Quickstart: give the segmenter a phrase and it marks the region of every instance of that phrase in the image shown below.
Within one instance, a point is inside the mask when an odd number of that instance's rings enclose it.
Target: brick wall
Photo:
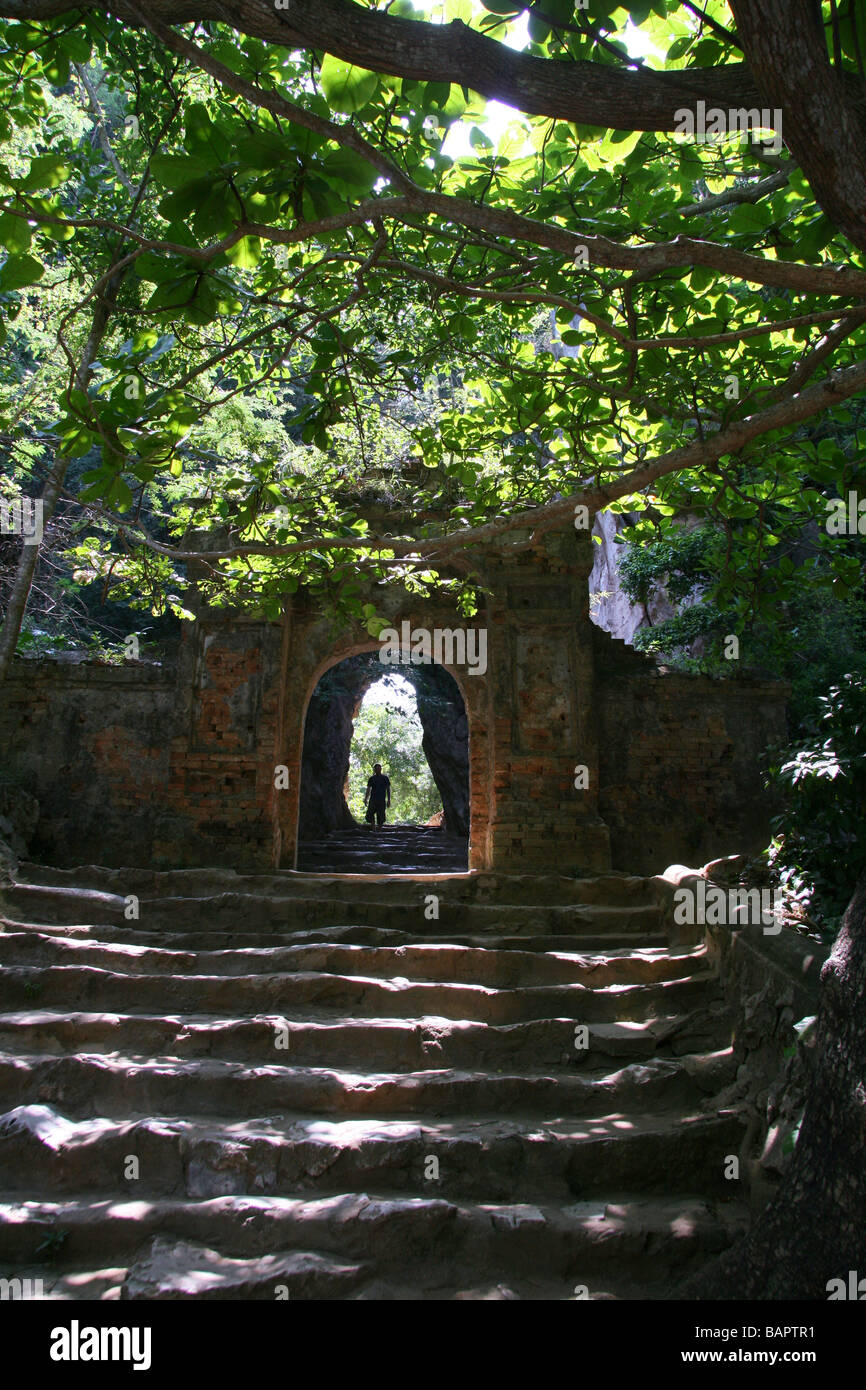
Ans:
[[[767,843],[769,806],[760,784],[760,761],[767,744],[785,738],[784,686],[659,674],[653,662],[591,625],[588,615],[589,537],[555,536],[540,549],[489,551],[479,563],[486,589],[482,608],[470,622],[459,617],[446,593],[420,601],[393,588],[372,595],[396,628],[406,618],[413,628],[485,628],[489,667],[483,677],[450,667],[464,698],[469,731],[471,868],[585,874],[610,868],[655,873],[674,862],[701,863],[723,854],[758,848]],[[42,810],[31,852],[58,865],[92,861],[186,867],[215,864],[248,871],[294,866],[304,719],[317,681],[335,662],[376,645],[362,628],[335,633],[331,622],[303,591],[294,597],[280,623],[206,610],[184,630],[175,668],[18,661],[1,697],[0,728],[7,769],[38,797]],[[288,788],[276,789],[273,775],[278,764],[288,770]],[[575,787],[576,767],[587,768],[588,785]]]
[[[164,793],[169,766],[169,743],[175,699],[174,670],[130,663],[121,667],[30,660],[16,662],[0,693],[0,739],[2,772],[38,798],[41,813],[29,847],[33,856],[65,867],[89,861],[118,865],[131,862],[149,863],[152,848],[154,808]]]
[[[762,787],[761,775],[765,749],[786,739],[785,686],[780,683],[659,673],[633,669],[599,683],[600,811],[610,830],[613,868],[655,874],[674,862],[697,866],[722,855],[760,850],[769,842],[772,802]]]

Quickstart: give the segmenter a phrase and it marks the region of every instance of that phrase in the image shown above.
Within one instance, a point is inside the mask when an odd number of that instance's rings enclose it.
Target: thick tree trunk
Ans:
[[[782,118],[777,130],[805,173],[816,200],[832,222],[862,249],[866,247],[866,122],[864,118],[865,83],[852,83],[851,75],[830,64],[820,6],[815,0],[729,0],[763,106],[782,111]],[[860,12],[861,43],[866,46],[866,25]]]
[[[864,872],[846,912],[838,940],[823,969],[812,1080],[798,1141],[781,1187],[741,1243],[683,1289],[681,1296],[688,1298],[827,1300],[832,1279],[849,1283],[849,1271],[857,1271],[856,1279],[866,1279],[866,1029],[863,1022],[866,999],[866,876]]]

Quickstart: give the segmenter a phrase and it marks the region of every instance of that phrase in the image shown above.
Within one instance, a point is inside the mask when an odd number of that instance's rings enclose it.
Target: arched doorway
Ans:
[[[297,869],[308,872],[405,873],[458,872],[466,871],[470,825],[468,720],[461,690],[450,673],[437,663],[382,665],[377,652],[366,651],[346,657],[322,673],[311,696],[305,713],[299,799]],[[374,762],[381,762],[392,783],[392,814],[381,832],[366,825],[363,816],[363,789]],[[377,705],[389,712],[385,719],[362,718],[362,709]],[[363,746],[353,748],[356,720],[363,729]],[[440,815],[423,815],[437,799]],[[425,795],[432,785],[438,797]],[[407,728],[399,731],[401,717]],[[365,773],[361,762],[371,763]]]

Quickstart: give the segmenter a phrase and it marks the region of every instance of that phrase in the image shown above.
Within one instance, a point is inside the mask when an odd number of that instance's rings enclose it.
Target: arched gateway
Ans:
[[[460,685],[443,665],[422,658],[397,642],[391,651],[385,642],[334,663],[319,677],[306,709],[303,737],[296,867],[307,871],[362,872],[438,872],[466,870],[470,827],[469,724]],[[347,797],[356,719],[370,692],[382,689],[390,677],[397,677],[396,689],[414,705],[416,727],[420,724],[422,739],[419,751],[441,801],[442,824],[434,829],[417,824],[372,840],[351,809]],[[375,761],[382,761],[387,775],[398,778],[392,789],[398,807],[406,792],[399,765],[407,777],[413,773],[387,739],[378,743],[354,790],[360,793]]]
[[[588,581],[592,558],[588,532],[565,530],[534,539],[518,531],[472,555],[481,594],[479,612],[467,622],[443,589],[423,602],[395,586],[371,586],[367,598],[391,627],[396,648],[440,658],[460,686],[468,724],[471,825],[470,870],[583,874],[612,868],[652,873],[674,862],[694,863],[766,844],[769,809],[761,791],[760,751],[784,736],[784,687],[768,682],[662,674],[654,663],[595,627],[589,618]],[[277,621],[198,606],[198,620],[185,625],[176,666],[70,667],[57,663],[20,662],[7,684],[2,723],[10,769],[41,801],[34,853],[57,865],[91,862],[95,842],[103,864],[147,863],[159,868],[215,865],[251,872],[294,868],[304,724],[311,696],[321,675],[343,659],[379,646],[361,626],[338,632],[313,596],[299,589]]]
[[[275,795],[280,865],[292,868],[297,835],[304,722],[312,693],[325,670],[358,653],[378,650],[442,665],[456,681],[464,702],[468,725],[471,838],[468,863],[471,869],[532,870],[552,861],[565,871],[605,869],[610,866],[609,837],[597,811],[598,773],[592,711],[592,657],[580,647],[593,641],[587,610],[588,545],[571,536],[559,536],[542,549],[484,552],[478,565],[484,597],[478,612],[472,619],[463,618],[448,597],[434,597],[422,603],[397,589],[378,589],[378,606],[389,625],[378,643],[351,629],[335,637],[329,620],[313,607],[294,603],[287,620],[280,762],[287,768],[287,788]]]

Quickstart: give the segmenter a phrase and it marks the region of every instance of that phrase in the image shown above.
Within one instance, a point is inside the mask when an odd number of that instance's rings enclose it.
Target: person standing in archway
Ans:
[[[385,810],[390,807],[391,795],[391,786],[389,777],[382,775],[382,764],[375,764],[372,775],[368,779],[364,798],[364,802],[367,807],[366,820],[368,824],[372,824],[375,818],[377,826],[381,827],[385,822]]]

